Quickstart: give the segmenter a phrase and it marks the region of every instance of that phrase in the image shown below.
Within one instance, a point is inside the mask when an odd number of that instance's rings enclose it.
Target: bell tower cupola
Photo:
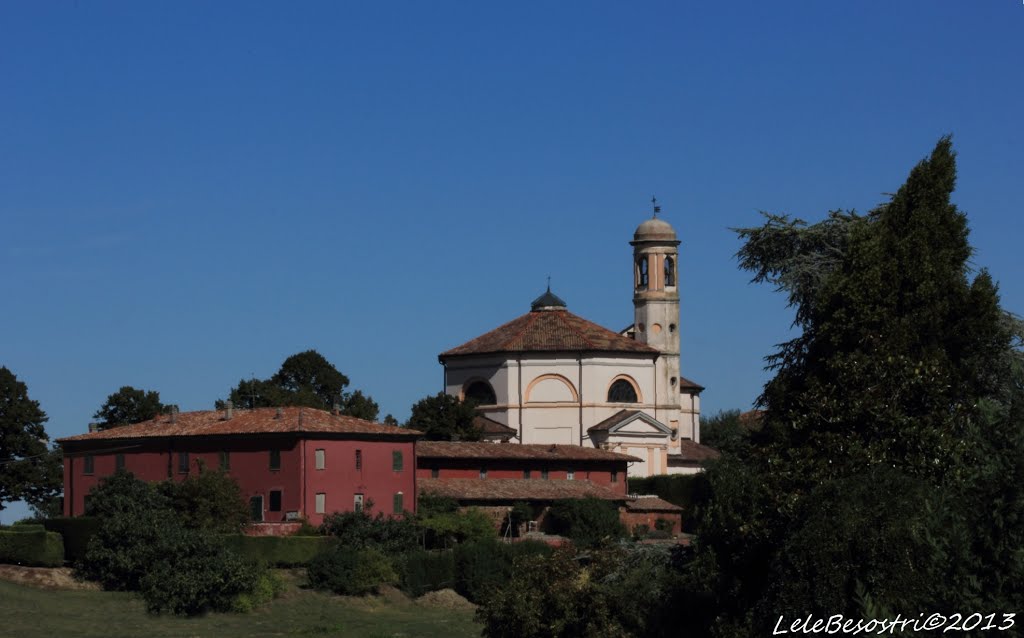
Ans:
[[[678,251],[680,243],[672,226],[659,216],[660,207],[652,198],[653,212],[652,217],[642,222],[636,229],[632,240],[634,284],[634,338],[662,352],[656,363],[658,403],[668,407],[671,403],[678,411],[679,399],[680,360]]]

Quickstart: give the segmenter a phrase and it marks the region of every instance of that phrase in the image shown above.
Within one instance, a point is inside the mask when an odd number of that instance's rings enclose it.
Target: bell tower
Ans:
[[[680,338],[679,333],[678,248],[680,243],[672,226],[658,216],[660,208],[652,198],[653,216],[638,226],[630,243],[633,247],[634,293],[634,339],[661,351],[656,363],[656,397],[653,401],[656,418],[678,432],[680,415]]]

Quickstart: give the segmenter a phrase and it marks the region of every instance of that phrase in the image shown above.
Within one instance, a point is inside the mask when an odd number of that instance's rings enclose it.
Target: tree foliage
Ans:
[[[218,473],[210,472],[180,484],[146,482],[123,470],[103,479],[90,493],[85,515],[96,517],[98,528],[90,540],[84,557],[77,565],[79,576],[99,582],[107,589],[141,592],[150,611],[192,615],[209,611],[229,611],[240,596],[252,594],[260,583],[262,572],[254,563],[245,560],[228,550],[220,533],[226,528],[218,519],[234,509],[228,496],[232,491],[224,486]],[[203,493],[202,487],[214,487],[215,495]]]
[[[62,486],[61,459],[60,453],[49,449],[44,424],[49,419],[38,403],[29,397],[27,386],[22,382],[6,367],[0,367],[0,512],[6,502],[23,499],[33,505],[42,505],[53,499],[60,491]]]
[[[746,636],[766,629],[781,607],[806,612],[861,599],[886,607],[925,605],[955,607],[1020,607],[1022,498],[1019,488],[1007,479],[1021,476],[1021,429],[1019,355],[1011,340],[1013,323],[1000,308],[995,284],[986,271],[971,272],[966,217],[949,201],[955,182],[955,158],[949,138],[943,138],[928,158],[918,164],[891,200],[866,215],[834,212],[817,225],[770,214],[763,226],[738,231],[745,244],[738,254],[742,266],[788,295],[800,333],[767,359],[775,374],[761,395],[762,429],[751,434],[751,443],[713,465],[708,475],[711,492],[699,529],[700,564],[708,569],[707,591],[717,602],[716,636]]]
[[[596,547],[614,542],[625,536],[626,531],[620,520],[618,509],[613,502],[595,498],[586,498],[582,499],[565,499],[554,502],[548,513],[548,523],[554,533],[569,537],[578,547]]]
[[[358,390],[346,392],[350,379],[314,349],[289,356],[274,375],[268,379],[243,379],[228,393],[233,406],[246,409],[266,407],[301,406],[331,411],[337,404],[343,414],[372,421],[377,420],[379,407],[372,398]],[[218,401],[218,406],[222,408],[224,401]]]
[[[474,426],[473,421],[476,415],[475,406],[470,402],[465,402],[455,397],[442,392],[422,399],[412,406],[411,416],[407,424],[409,428],[423,432],[427,440],[449,440],[478,441],[481,435],[479,429]]]
[[[164,482],[161,487],[169,500],[169,504],[177,513],[181,521],[187,528],[202,529],[217,533],[238,533],[251,521],[249,507],[237,482],[222,470],[211,470],[200,465],[198,473],[191,474],[181,482]]]
[[[100,430],[150,420],[163,412],[166,406],[161,403],[159,392],[137,389],[131,386],[123,386],[116,392],[108,396],[105,402],[92,417],[100,419],[98,423]]]

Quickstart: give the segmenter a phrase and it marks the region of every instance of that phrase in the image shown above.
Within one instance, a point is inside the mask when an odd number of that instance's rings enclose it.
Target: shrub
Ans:
[[[411,596],[418,597],[428,592],[455,586],[455,563],[453,551],[434,551],[416,550],[406,554],[400,562],[399,569],[401,577],[400,588]]]
[[[219,533],[227,533],[238,532],[250,522],[249,507],[236,481],[221,470],[207,470],[201,462],[198,473],[191,474],[184,480],[177,483],[168,481],[161,484],[161,489],[167,497],[171,505],[187,527],[204,529]]]
[[[64,559],[64,549],[61,536],[53,532],[48,532],[40,526],[21,525],[14,528],[30,528],[28,529],[0,529],[0,563],[6,563],[33,566],[62,566]]]
[[[437,513],[419,520],[419,526],[423,529],[425,544],[432,548],[446,548],[456,543],[493,538],[497,535],[493,520],[478,509],[471,508],[463,512]]]
[[[392,565],[382,552],[374,548],[357,549],[334,542],[329,548],[319,554],[311,561],[307,571],[308,582],[314,588],[328,590],[338,594],[360,596],[377,592],[380,585],[395,585],[399,579]]]
[[[284,581],[276,574],[270,571],[264,571],[259,577],[252,591],[238,594],[232,602],[231,610],[237,613],[249,613],[254,609],[267,603],[281,595],[285,588]]]
[[[210,611],[231,611],[237,597],[242,594],[253,594],[258,588],[261,572],[252,562],[243,559],[229,551],[208,533],[179,526],[166,532],[163,545],[168,552],[163,559],[153,563],[140,581],[140,590],[150,612],[195,615]]]
[[[528,541],[506,544],[492,539],[457,545],[454,551],[456,590],[468,599],[476,603],[484,602],[490,593],[507,582],[513,573],[517,559],[535,555],[546,556],[551,554],[552,549],[544,543]]]
[[[382,513],[372,516],[368,507],[359,512],[340,512],[326,516],[321,527],[321,532],[326,535],[333,536],[343,545],[355,548],[377,548],[388,554],[398,554],[418,547],[419,531],[413,520],[407,516],[389,517]]]
[[[254,537],[237,534],[238,535],[224,535],[222,538],[227,547],[238,555],[247,559],[262,562],[269,566],[282,567],[306,566],[320,552],[335,540],[324,536],[314,536]]]
[[[24,520],[17,521],[10,526],[0,526],[0,530],[3,530],[17,532],[34,532],[45,531],[45,527],[38,522],[31,519],[22,519]]]
[[[100,523],[100,519],[93,517],[81,516],[79,517],[63,517],[46,519],[41,522],[46,530],[61,534],[63,538],[65,560],[72,564],[84,558],[90,538],[97,533]]]
[[[549,524],[554,532],[572,539],[576,545],[586,548],[598,546],[625,536],[625,529],[620,521],[617,507],[612,502],[594,498],[585,499],[566,499],[555,502],[549,511]]]

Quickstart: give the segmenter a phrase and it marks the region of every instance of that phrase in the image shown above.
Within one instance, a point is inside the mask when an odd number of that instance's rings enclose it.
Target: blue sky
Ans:
[[[49,415],[48,431],[55,437],[82,432],[106,396],[124,384],[154,390],[184,410],[207,409],[243,376],[269,377],[289,354],[315,347],[381,404],[381,411],[405,419],[413,401],[442,389],[436,354],[524,313],[551,274],[553,290],[578,314],[616,330],[632,322],[630,233],[648,215],[653,194],[681,237],[683,374],[705,385],[705,411],[750,407],[766,378],[762,358],[788,334],[791,315],[782,298],[737,269],[734,227],[759,224],[759,209],[819,220],[831,208],[866,210],[883,201],[943,134],[952,133],[961,164],[956,203],[969,215],[977,267],[988,267],[1000,284],[1005,308],[1024,313],[1018,233],[1024,170],[1024,7],[1018,0],[895,2],[860,2],[268,3],[246,2],[7,2],[0,5],[0,265],[4,273],[0,363],[15,372]]]

